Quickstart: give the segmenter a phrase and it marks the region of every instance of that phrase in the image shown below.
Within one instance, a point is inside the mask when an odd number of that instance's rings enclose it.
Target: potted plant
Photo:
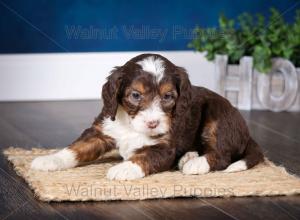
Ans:
[[[222,95],[228,98],[233,104],[242,109],[262,109],[266,108],[274,111],[291,110],[300,110],[300,98],[298,86],[300,79],[300,9],[296,13],[294,23],[290,24],[285,22],[280,13],[275,8],[270,9],[271,14],[267,22],[263,15],[257,14],[255,17],[245,12],[237,18],[238,22],[232,19],[227,19],[223,14],[219,19],[219,28],[209,28],[205,29],[197,27],[195,29],[195,39],[188,45],[198,51],[206,53],[206,59],[215,61],[216,69],[216,77],[218,81],[218,88],[215,89]]]

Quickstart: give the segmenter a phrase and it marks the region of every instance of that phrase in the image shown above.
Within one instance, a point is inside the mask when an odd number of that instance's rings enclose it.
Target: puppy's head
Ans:
[[[178,67],[162,56],[155,54],[143,54],[128,61],[125,65],[114,69],[102,89],[102,97],[104,101],[104,106],[103,110],[105,117],[111,117],[112,120],[115,120],[116,115],[119,111],[126,115],[126,120],[135,131],[140,132],[152,137],[164,135],[169,132],[173,120],[179,117],[184,113],[188,106],[191,98],[191,85],[187,74],[183,68]]]

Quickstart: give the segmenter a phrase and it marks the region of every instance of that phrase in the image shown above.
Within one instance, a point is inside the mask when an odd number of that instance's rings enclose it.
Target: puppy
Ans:
[[[141,178],[148,175],[172,169],[176,164],[184,174],[204,174],[211,171],[222,170],[226,172],[234,172],[248,169],[263,161],[263,155],[258,145],[250,136],[245,122],[240,114],[226,99],[207,89],[200,87],[192,86],[184,69],[175,65],[163,56],[156,54],[142,54],[128,61],[125,65],[115,68],[111,73],[102,89],[102,96],[104,104],[102,111],[93,123],[91,127],[85,130],[79,138],[68,147],[52,155],[37,157],[31,164],[32,169],[53,171],[74,167],[82,163],[96,160],[100,155],[117,148],[124,161],[110,168],[107,174],[108,179],[127,180]]]

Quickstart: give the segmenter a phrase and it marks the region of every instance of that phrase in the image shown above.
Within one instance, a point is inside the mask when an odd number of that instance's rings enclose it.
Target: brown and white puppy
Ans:
[[[114,68],[102,89],[102,96],[104,103],[103,109],[90,128],[86,129],[80,137],[68,147],[54,154],[40,157],[33,160],[31,168],[41,170],[61,170],[77,166],[81,163],[95,160],[101,155],[113,149],[117,148],[124,161],[108,169],[107,178],[112,179],[127,180],[141,178],[147,175],[172,169],[177,163],[180,170],[185,174],[203,174],[210,171],[221,170],[228,172],[234,172],[249,169],[263,160],[263,155],[259,147],[250,136],[245,122],[239,112],[224,98],[213,92],[201,87],[192,86],[184,69],[173,64],[166,58],[156,54],[142,54],[132,59],[122,66]]]

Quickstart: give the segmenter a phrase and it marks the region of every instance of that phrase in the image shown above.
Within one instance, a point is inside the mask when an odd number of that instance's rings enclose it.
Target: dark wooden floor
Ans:
[[[177,199],[142,201],[100,202],[68,203],[46,203],[38,202],[31,191],[21,178],[16,175],[11,166],[0,153],[0,219],[95,219],[214,219],[300,219],[300,196],[274,197],[254,198],[256,197],[243,198]],[[60,146],[66,146],[71,142],[89,125],[100,110],[100,101],[75,101],[73,102],[47,102],[25,103],[0,103],[0,145],[2,149],[8,146],[17,146],[29,148],[33,146],[47,147]],[[290,172],[300,175],[300,113],[274,113],[263,111],[241,112],[248,123],[252,135],[262,147],[269,158],[278,164],[282,164],[287,167]]]

